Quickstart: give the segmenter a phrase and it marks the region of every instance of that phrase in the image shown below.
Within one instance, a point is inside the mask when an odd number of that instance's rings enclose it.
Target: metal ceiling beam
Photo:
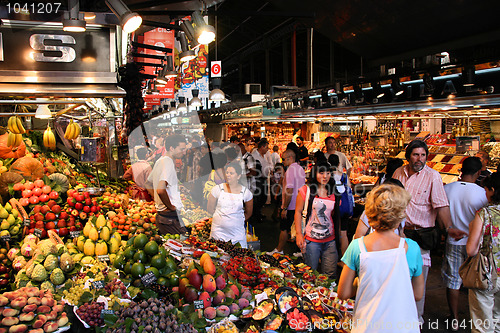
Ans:
[[[146,1],[127,5],[130,10],[135,11],[133,10],[147,9],[153,7],[155,7],[167,5],[174,4],[179,2],[179,0],[152,0],[150,1]]]

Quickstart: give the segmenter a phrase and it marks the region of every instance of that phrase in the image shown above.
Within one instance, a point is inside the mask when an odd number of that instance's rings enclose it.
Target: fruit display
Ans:
[[[101,209],[97,202],[97,199],[91,197],[89,193],[90,192],[71,189],[67,191],[67,198],[66,202],[68,206],[66,212],[72,215],[75,219],[79,219],[82,223],[86,222],[89,216],[97,215]]]
[[[95,301],[89,303],[85,303],[76,310],[76,313],[81,321],[83,321],[89,327],[98,327],[104,325],[104,320],[101,315],[101,313],[104,308],[105,304],[101,302],[93,302]]]
[[[191,233],[192,236],[196,236],[197,237],[201,240],[208,240],[210,237],[211,226],[212,220],[211,218],[206,218],[208,219],[203,219],[195,222],[192,226]]]
[[[19,210],[13,207],[9,201],[3,207],[0,203],[0,230],[0,238],[5,241],[18,240],[22,237],[23,221],[23,217]]]
[[[110,221],[106,219],[102,214],[93,218],[86,223],[83,229],[83,234],[73,240],[80,252],[87,256],[93,257],[94,256],[100,260],[107,260],[114,261],[114,256],[119,250],[121,246],[121,237],[119,233],[113,231],[114,229]]]
[[[61,328],[69,325],[69,320],[67,315],[64,311],[64,305],[57,301],[50,290],[34,287],[24,287],[14,291],[6,292],[0,295],[0,303],[3,310],[0,331],[5,332],[25,332],[29,330],[32,332],[53,332]]]
[[[235,257],[230,259],[227,263],[223,264],[223,266],[227,271],[230,274],[238,280],[238,282],[245,286],[253,287],[260,290],[264,289],[266,285],[273,284],[273,281],[270,281],[269,277],[263,272],[261,267],[259,263],[255,258],[247,257]]]

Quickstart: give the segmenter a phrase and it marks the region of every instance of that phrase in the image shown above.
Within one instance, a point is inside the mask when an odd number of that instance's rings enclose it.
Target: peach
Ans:
[[[234,300],[235,299],[235,295],[232,289],[230,288],[228,288],[225,293],[226,298],[229,298]]]
[[[8,304],[9,303],[9,299],[8,298],[4,296],[0,296],[0,306],[4,306]]]
[[[33,304],[40,305],[41,303],[41,299],[38,297],[30,297],[29,299],[28,297],[27,304]]]
[[[252,295],[250,291],[247,290],[243,292],[241,296],[241,297],[246,299],[250,301],[252,299]]]
[[[2,315],[5,317],[16,317],[19,312],[19,310],[17,309],[6,308],[2,311]]]
[[[48,321],[52,321],[56,319],[57,319],[57,312],[54,311],[50,311],[52,312],[46,314],[47,318]]]
[[[37,311],[39,312],[37,313],[48,313],[52,310],[51,309],[49,306],[45,305],[40,305],[42,306],[39,306]]]
[[[13,308],[20,309],[27,305],[27,299],[24,297],[18,297],[11,301],[11,307]]]
[[[56,322],[48,322],[43,326],[44,332],[49,333],[53,332],[57,330],[59,326],[58,325]]]
[[[36,311],[38,307],[36,304],[28,304],[30,305],[26,305],[23,309],[22,312],[23,312],[27,313]]]
[[[62,327],[66,325],[69,321],[68,316],[67,318],[66,313],[63,313],[61,317],[58,319],[57,323],[59,327]]]
[[[233,303],[230,306],[230,310],[231,314],[233,314],[237,313],[240,309],[238,305],[239,304]]]
[[[35,316],[34,312],[30,312],[28,313],[24,313],[20,314],[19,319],[20,321],[24,322],[28,322],[34,319],[35,317]]]
[[[1,322],[3,326],[11,326],[15,325],[19,323],[19,319],[15,317],[4,317]]]
[[[55,305],[53,308],[53,311],[59,312],[58,313],[63,311],[64,309],[64,305],[60,304],[58,304],[59,305]]]
[[[42,328],[43,326],[47,321],[47,319],[45,315],[38,315],[37,319],[32,326],[36,329],[37,328]]]
[[[44,333],[44,330],[41,328],[37,328],[39,329],[32,329],[27,333]]]
[[[25,292],[28,297],[39,297],[40,291],[37,287],[29,287],[27,288],[26,288]]]
[[[46,297],[46,296],[41,299],[41,303],[42,305],[46,305],[50,307],[54,306],[55,304],[55,300],[53,298],[49,297]]]
[[[10,327],[9,332],[10,333],[22,333],[27,331],[28,330],[28,326],[24,324],[18,324],[20,325],[15,325]]]
[[[237,286],[233,284],[232,283],[229,287],[234,293],[237,298],[240,294],[239,290]]]

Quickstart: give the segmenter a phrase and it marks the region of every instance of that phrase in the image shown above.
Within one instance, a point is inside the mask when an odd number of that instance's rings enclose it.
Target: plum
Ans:
[[[230,306],[230,310],[231,314],[233,314],[237,313],[240,309],[238,304],[234,303],[233,302]]]
[[[242,309],[243,309],[249,306],[249,300],[245,298],[240,298],[238,301],[238,306]]]

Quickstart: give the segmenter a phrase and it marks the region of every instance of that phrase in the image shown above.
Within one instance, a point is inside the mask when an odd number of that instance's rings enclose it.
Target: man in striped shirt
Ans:
[[[440,174],[426,165],[428,150],[426,143],[420,140],[414,140],[407,146],[405,156],[409,164],[397,169],[394,173],[393,178],[400,180],[404,187],[412,196],[411,200],[406,209],[407,218],[405,228],[415,230],[423,228],[434,227],[436,222],[436,217],[446,229],[449,236],[457,240],[462,238],[468,234],[458,229],[452,228],[451,218],[448,200],[446,194]],[[425,281],[427,280],[427,276],[431,265],[430,251],[421,249],[422,257],[424,266],[423,270]],[[423,323],[422,315],[424,311],[425,295],[424,289],[424,297],[416,303],[420,322]]]

